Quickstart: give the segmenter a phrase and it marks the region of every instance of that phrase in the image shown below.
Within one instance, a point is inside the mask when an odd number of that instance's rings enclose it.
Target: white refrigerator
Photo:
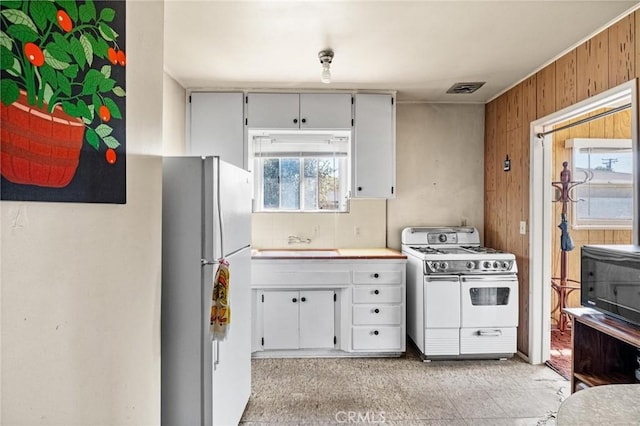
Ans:
[[[239,422],[251,393],[251,304],[250,300],[251,242],[251,181],[249,172],[224,162],[217,157],[165,157],[163,163],[161,342],[161,425],[166,426],[198,426],[233,425]],[[210,310],[214,276],[218,266],[216,261],[222,256],[229,262],[229,303],[231,315],[226,337],[217,341],[210,332]]]

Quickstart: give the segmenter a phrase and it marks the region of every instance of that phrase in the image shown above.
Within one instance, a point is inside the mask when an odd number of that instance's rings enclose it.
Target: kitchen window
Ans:
[[[591,180],[574,188],[572,197],[579,201],[573,205],[572,218],[574,228],[609,229],[631,229],[633,218],[633,187],[632,150],[631,139],[576,139],[567,140],[564,147],[572,149],[573,181],[580,181],[591,174]]]
[[[347,210],[347,204],[350,170],[350,132],[326,133],[294,133],[272,134],[253,132],[249,138],[251,142],[251,155],[254,177],[254,212],[338,212]]]

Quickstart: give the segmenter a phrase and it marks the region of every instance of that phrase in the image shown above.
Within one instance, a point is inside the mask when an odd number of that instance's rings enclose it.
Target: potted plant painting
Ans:
[[[0,82],[1,108],[1,130],[0,143],[2,176],[10,182],[44,187],[61,188],[67,186],[75,175],[84,142],[104,155],[104,161],[109,164],[116,164],[122,147],[114,131],[115,124],[124,117],[116,100],[126,96],[124,88],[112,75],[114,67],[126,67],[126,56],[123,48],[118,43],[119,34],[111,27],[117,12],[101,3],[98,11],[93,0],[79,1],[60,0],[24,1],[2,0],[0,7],[0,65],[3,77]]]

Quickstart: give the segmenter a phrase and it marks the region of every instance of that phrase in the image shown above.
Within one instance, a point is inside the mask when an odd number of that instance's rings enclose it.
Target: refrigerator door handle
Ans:
[[[220,157],[215,156],[215,160],[217,161],[216,175],[217,173],[216,191],[217,203],[218,223],[219,227],[220,243],[220,256],[223,257],[225,253],[224,248],[224,223],[221,204],[221,200],[220,169]]]
[[[220,358],[219,355],[220,351],[219,340],[216,340],[215,343],[215,350],[214,367],[214,371],[220,362]]]
[[[215,260],[213,260],[201,259],[201,264],[202,266],[211,265],[215,265],[219,264],[219,261]]]

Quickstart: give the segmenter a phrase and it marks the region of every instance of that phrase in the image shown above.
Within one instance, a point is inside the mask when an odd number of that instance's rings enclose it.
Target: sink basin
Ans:
[[[258,256],[269,257],[332,257],[340,255],[337,250],[325,249],[327,250],[297,250],[294,249],[290,250],[259,250],[257,253]]]

